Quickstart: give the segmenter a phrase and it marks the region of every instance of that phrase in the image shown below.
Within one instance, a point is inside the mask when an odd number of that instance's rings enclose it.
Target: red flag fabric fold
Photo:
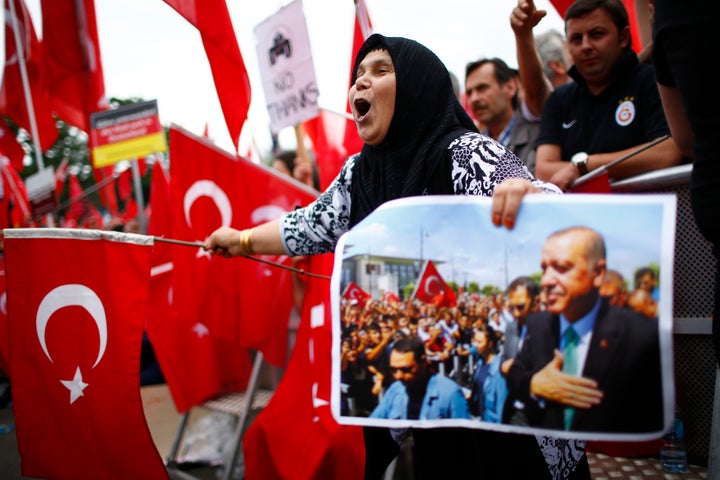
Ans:
[[[243,258],[227,259],[210,255],[203,250],[184,247],[172,250],[172,320],[154,318],[148,320],[148,331],[178,410],[183,411],[220,393],[244,390],[249,372],[249,357],[245,348],[262,351],[267,362],[281,367],[287,360],[287,328],[292,307],[291,276],[288,270]],[[206,140],[173,126],[170,131],[170,225],[172,238],[201,243],[220,225],[244,228],[276,218],[282,213],[307,204],[316,197],[317,192],[298,184],[269,168],[255,164],[224,152]],[[266,260],[289,264],[288,256],[264,256]],[[203,355],[190,344],[201,341],[209,343]],[[219,355],[213,345],[223,345],[224,353]],[[187,346],[178,351],[175,341]]]
[[[353,64],[357,54],[365,40],[372,34],[372,26],[364,0],[355,0],[356,8],[352,49],[350,63],[349,87],[353,77]],[[355,123],[350,119],[346,121],[344,139],[343,144],[348,156],[358,152],[362,149],[363,142],[359,135]],[[347,109],[348,113],[352,111],[348,102]]]
[[[418,280],[414,293],[414,297],[424,302],[434,304],[440,307],[451,307],[456,305],[457,298],[455,292],[447,284],[443,279],[432,261],[428,259]]]
[[[18,172],[22,172],[23,168],[24,168],[23,161],[25,153],[21,145],[17,140],[15,135],[4,119],[0,119],[0,155],[4,155],[8,158],[13,168]]]
[[[26,130],[32,137],[33,133],[21,72],[21,64],[24,60],[29,85],[31,101],[37,128],[38,142],[43,151],[48,149],[57,141],[58,131],[51,111],[45,76],[43,72],[43,55],[40,43],[36,35],[32,20],[23,0],[5,0],[4,4],[6,13],[5,30],[5,64],[0,91],[0,114],[6,115],[18,125]],[[15,29],[16,25],[22,44],[22,58],[15,42]],[[10,1],[12,1],[15,14],[14,19],[11,15]]]
[[[146,308],[152,242],[148,237],[95,230],[37,229],[5,229],[4,234],[12,371],[11,385],[22,474],[31,477],[64,479],[169,478],[162,459],[156,449],[144,416],[139,387],[141,339]]]
[[[362,427],[338,425],[329,409],[332,335],[329,280],[311,277],[308,281],[299,330],[290,361],[279,385],[270,402],[260,413],[247,430],[243,444],[246,479],[288,480],[361,479],[364,474],[364,447]],[[311,257],[308,271],[329,275],[332,271],[333,253]]]
[[[41,0],[41,10],[42,18],[47,20],[43,22],[43,57],[49,94],[53,110],[62,120],[87,132],[90,131],[90,114],[108,109],[108,103],[105,93],[104,81],[96,19],[94,0]]]
[[[4,257],[0,255],[0,371],[4,372],[8,377],[10,376],[9,363],[9,326],[7,316],[7,302]]]
[[[208,59],[226,124],[237,153],[239,146],[239,138],[249,109],[251,97],[251,86],[225,0],[166,0],[164,1],[199,30]]]

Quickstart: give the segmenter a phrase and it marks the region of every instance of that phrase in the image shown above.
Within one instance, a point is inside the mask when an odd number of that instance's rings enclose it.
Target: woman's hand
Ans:
[[[240,243],[240,231],[232,228],[223,226],[215,230],[205,242],[204,245],[204,249],[210,251],[214,254],[221,255],[228,259],[240,253],[239,247]]]
[[[539,193],[542,191],[526,179],[514,178],[508,178],[495,188],[492,198],[491,217],[493,224],[497,226],[504,226],[509,229],[514,228],[518,212],[524,196],[531,193]]]

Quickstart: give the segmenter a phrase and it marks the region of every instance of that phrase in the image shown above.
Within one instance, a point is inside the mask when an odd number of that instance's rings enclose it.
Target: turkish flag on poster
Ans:
[[[105,110],[109,107],[105,92],[103,72],[96,20],[94,0],[41,0],[41,10],[42,18],[47,20],[43,22],[43,57],[47,82],[52,108],[62,120],[86,132],[90,132],[89,118],[92,113]]]
[[[32,136],[33,132],[26,102],[21,70],[21,64],[24,63],[27,75],[37,129],[38,141],[43,151],[49,149],[55,142],[59,134],[51,112],[49,98],[42,66],[42,51],[30,16],[23,0],[4,0],[5,14],[5,66],[0,89],[0,114],[6,115],[19,126],[23,128]],[[15,28],[21,40],[21,49],[18,49],[15,40]],[[13,18],[10,1],[15,13]]]
[[[368,300],[372,299],[372,296],[361,288],[354,282],[350,282],[343,293],[342,292],[342,297],[358,304],[362,308],[364,308]]]
[[[230,136],[234,144],[236,153],[238,152],[239,138],[251,102],[251,86],[225,0],[164,0],[169,5],[199,30],[212,72],[218,96]]]
[[[4,234],[11,350],[12,380],[11,385],[22,474],[31,477],[65,479],[168,478],[163,461],[155,447],[144,417],[139,387],[141,339],[148,298],[148,284],[152,244],[151,237],[95,230],[37,229],[5,229]]]
[[[422,271],[412,296],[426,303],[434,304],[439,307],[451,307],[456,305],[456,293],[448,286],[439,273],[431,260],[428,260],[425,265]]]
[[[362,427],[338,425],[333,418],[329,408],[332,336],[329,280],[315,277],[308,279],[300,326],[291,358],[281,381],[268,404],[248,428],[243,444],[246,478],[274,480],[322,480],[330,478],[361,479],[364,474],[364,447]],[[329,275],[332,271],[333,253],[311,257],[308,271]]]

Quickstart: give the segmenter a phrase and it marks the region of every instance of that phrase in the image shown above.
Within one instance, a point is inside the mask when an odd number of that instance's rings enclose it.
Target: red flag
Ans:
[[[225,0],[164,0],[169,5],[199,30],[212,72],[218,96],[230,135],[237,154],[239,146],[239,137],[248,112],[251,98],[251,86]]]
[[[361,288],[354,282],[350,282],[344,291],[341,297],[348,299],[349,301],[357,303],[361,308],[364,308],[367,301],[372,299],[372,296]]]
[[[250,355],[237,340],[238,301],[233,295],[237,279],[230,262],[221,263],[199,248],[172,248],[171,316],[158,315],[148,319],[148,333],[177,409],[182,413],[219,394],[245,390],[250,372]],[[183,147],[177,148],[177,135],[171,128],[170,155],[172,159],[170,221],[173,238],[202,242],[213,230],[212,225],[221,225],[220,217],[226,214],[230,202],[217,189],[204,190],[211,182],[197,177],[203,169],[209,169],[225,181],[225,189],[231,191],[232,174],[227,170],[230,160],[198,157],[196,151],[184,151]],[[184,193],[194,184],[198,185],[188,196]]]
[[[268,404],[259,414],[247,430],[243,444],[246,478],[260,478],[270,480],[322,480],[330,478],[361,479],[364,474],[364,445],[361,427],[339,425],[333,418],[329,408],[332,336],[329,280],[311,277],[307,281],[307,287],[300,326],[290,361],[279,385]],[[333,254],[311,256],[309,272],[328,275],[332,272]]]
[[[7,304],[6,285],[4,261],[4,257],[0,255],[0,371],[4,372],[8,377],[10,376],[9,365],[9,326],[7,318]]]
[[[421,274],[417,285],[413,294],[414,297],[424,302],[434,304],[440,307],[451,307],[456,305],[456,294],[446,283],[440,275],[432,261],[428,259]]]
[[[574,185],[567,191],[573,193],[611,193],[611,189],[608,172],[606,171],[588,179],[577,185]]]
[[[99,190],[99,192],[101,203],[110,213],[114,217],[119,216],[118,203],[114,182],[110,182]],[[107,167],[94,168],[93,171],[96,183],[104,182],[114,176],[114,166],[105,166]]]
[[[139,387],[141,341],[147,300],[152,239],[148,237],[90,230],[84,231],[56,229],[14,229],[5,231],[5,252],[10,330],[12,377],[11,387],[23,476],[60,479],[169,478],[163,461],[156,449],[144,416]]]
[[[83,218],[87,213],[87,199],[82,198],[83,190],[81,185],[76,175],[70,175],[69,182],[69,200],[74,202],[69,205],[69,206],[65,213],[65,221],[73,221],[75,225],[80,225]]]
[[[42,150],[48,150],[55,142],[59,134],[49,106],[49,99],[42,66],[42,51],[30,16],[22,0],[12,0],[15,16],[11,15],[10,0],[5,0],[6,21],[5,26],[5,66],[0,89],[0,114],[6,115],[32,136],[33,132],[27,106],[21,71],[21,62],[25,65],[39,143]],[[21,49],[17,48],[14,35],[16,24],[21,41]]]
[[[283,212],[306,205],[316,198],[317,192],[298,184],[268,168],[227,154],[202,138],[173,128],[171,132],[171,186],[173,238],[202,242],[213,231],[222,225],[244,228],[275,219]],[[174,259],[177,277],[175,294],[187,301],[196,291],[204,296],[205,307],[199,310],[200,299],[194,308],[197,314],[215,311],[224,303],[224,316],[235,328],[225,327],[227,337],[235,338],[245,346],[263,351],[266,360],[273,365],[284,365],[287,358],[287,323],[292,307],[290,271],[251,260],[239,259],[229,260],[219,257],[211,257],[205,252],[192,252],[194,266],[187,278],[177,269],[185,268]],[[289,265],[289,258],[285,256],[264,256],[266,260]],[[213,272],[204,279],[202,271]],[[183,283],[190,280],[196,285]]]
[[[148,201],[150,208],[150,215],[148,221],[148,234],[155,236],[170,236],[171,232],[170,221],[170,185],[168,175],[161,161],[156,160],[152,167],[151,176],[150,194]]]
[[[2,185],[3,197],[0,203],[0,226],[7,227],[23,227],[29,225],[31,214],[27,192],[24,182],[17,171],[11,167],[8,160],[0,158],[0,169],[2,172]]]
[[[372,26],[364,0],[355,0],[356,10],[352,51],[351,62],[350,81],[348,87],[354,76],[352,70],[356,56],[365,40],[372,34]],[[355,123],[351,118],[346,121],[344,140],[343,144],[348,155],[351,155],[360,151],[363,146],[363,142],[359,135]],[[348,100],[347,111],[351,112],[350,106]]]
[[[58,198],[62,195],[65,183],[66,178],[68,174],[69,157],[65,157],[58,166],[54,173],[55,179],[55,193]]]
[[[323,110],[321,110],[320,115],[303,123],[304,128],[313,145],[320,177],[320,191],[325,190],[338,174],[344,161],[348,155],[343,143],[343,138],[347,122],[345,118],[337,114]]]
[[[6,122],[5,119],[0,119],[0,155],[4,155],[9,159],[11,166],[17,171],[21,173],[24,167],[23,162],[25,153],[21,145],[17,140],[16,136]]]
[[[632,47],[635,52],[638,53],[642,50],[642,42],[639,31],[637,16],[635,8],[635,0],[622,0],[623,3],[628,13],[628,17],[632,40]],[[575,0],[551,0],[551,3],[559,15],[563,19],[568,8]]]
[[[64,121],[90,133],[89,119],[92,113],[105,110],[109,107],[105,92],[104,81],[95,12],[94,0],[41,0],[41,10],[43,21],[43,47],[47,84],[53,110]]]
[[[383,302],[387,304],[398,304],[400,301],[400,297],[399,299],[398,295],[393,292],[388,291],[384,294],[383,298]]]

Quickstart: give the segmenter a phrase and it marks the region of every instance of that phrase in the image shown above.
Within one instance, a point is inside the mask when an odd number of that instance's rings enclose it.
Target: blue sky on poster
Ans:
[[[635,197],[622,195],[573,197],[572,203],[568,204],[567,198],[541,195],[527,197],[522,207],[515,229],[511,231],[493,226],[490,221],[490,199],[474,197],[452,197],[442,200],[426,197],[417,200],[406,200],[384,205],[349,232],[338,247],[344,258],[364,253],[411,258],[432,259],[438,263],[438,270],[446,281],[478,281],[481,285],[492,284],[503,288],[515,277],[539,272],[541,247],[549,234],[559,229],[575,225],[584,225],[598,230],[605,237],[609,268],[620,271],[627,280],[632,280],[635,269],[653,263],[665,267],[669,265],[663,255],[672,255],[674,220],[667,217],[668,205],[656,196]]]
[[[161,121],[165,125],[175,123],[196,134],[202,134],[207,123],[210,135],[221,148],[232,151],[232,144],[226,129],[198,31],[161,0],[95,0],[107,95],[123,98],[135,96],[148,100],[157,99]],[[463,82],[465,63],[484,56],[497,56],[516,66],[514,37],[509,25],[509,15],[517,0],[365,0],[375,31],[388,35],[408,36],[430,47]],[[309,33],[320,95],[320,107],[335,111],[344,110],[350,62],[354,9],[353,0],[302,0]],[[242,136],[240,151],[244,154],[253,140],[261,152],[270,148],[270,136],[253,35],[254,27],[290,2],[275,0],[227,0],[239,45],[249,72],[253,93],[249,119]],[[563,30],[563,23],[548,0],[536,0],[536,7],[548,10],[548,15],[537,28],[538,32],[553,28]],[[36,28],[40,31],[39,0],[25,0],[36,20]],[[283,142],[295,142],[291,128],[280,136]]]

